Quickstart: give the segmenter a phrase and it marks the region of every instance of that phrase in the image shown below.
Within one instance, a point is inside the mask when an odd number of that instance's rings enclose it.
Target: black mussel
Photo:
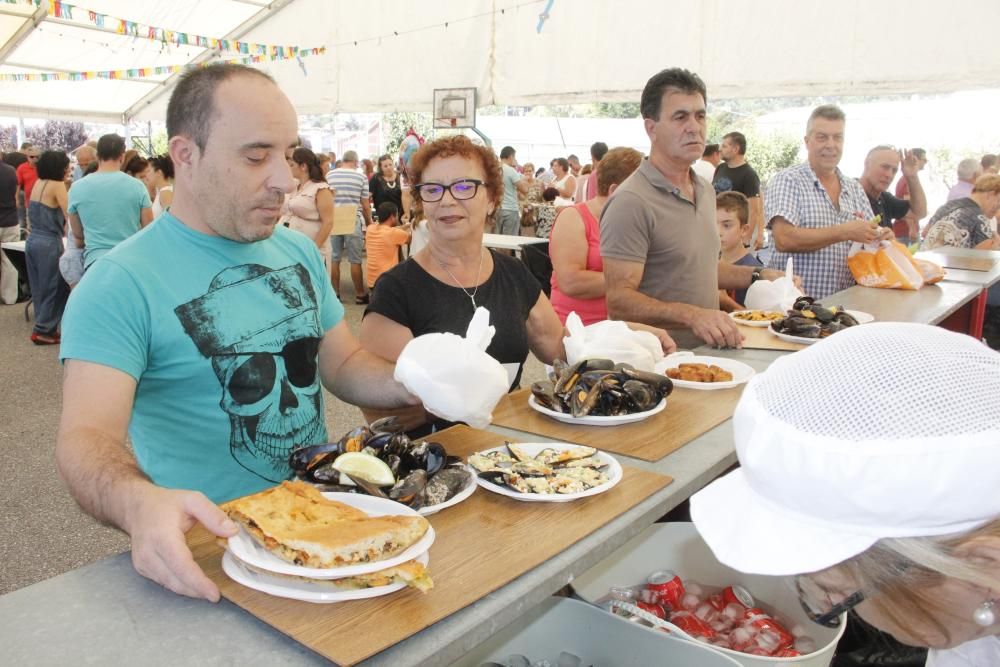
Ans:
[[[379,487],[367,481],[366,479],[352,475],[348,473],[344,473],[344,476],[351,480],[360,490],[369,495],[381,498],[388,498],[389,496]]]
[[[319,465],[325,463],[324,458],[331,454],[341,454],[340,443],[336,442],[325,443],[301,447],[292,451],[289,457],[289,465],[294,471],[303,473]]]
[[[443,468],[447,460],[447,452],[443,446],[435,442],[422,441],[413,446],[401,456],[403,467],[410,471],[424,470],[428,475],[432,475]]]
[[[813,304],[806,309],[803,309],[803,314],[811,312],[815,318],[817,320],[822,323],[826,323],[832,321],[836,315],[836,311],[825,307],[819,304]]]
[[[390,433],[402,433],[405,429],[403,422],[397,416],[393,415],[378,419],[371,423],[368,428],[373,434]]]
[[[836,321],[832,321],[823,326],[821,334],[821,337],[826,337],[833,334],[843,330],[848,327]]]
[[[385,455],[394,454],[401,456],[405,454],[413,447],[413,443],[405,433],[398,433],[393,435],[385,445],[382,450]]]
[[[600,397],[603,386],[601,381],[588,388],[581,384],[576,385],[571,391],[569,399],[571,414],[575,417],[581,417],[589,415],[598,402]]]
[[[792,310],[801,310],[807,306],[816,302],[812,297],[806,296],[799,296],[793,303]]]
[[[673,389],[673,382],[666,375],[652,372],[633,369],[629,371],[625,371],[625,374],[633,380],[637,380],[651,385],[661,394],[661,398],[669,395]]]
[[[398,479],[403,471],[401,457],[395,454],[389,454],[384,457],[384,462],[388,465],[394,477]]]
[[[788,317],[781,321],[781,327],[778,331],[784,333],[797,336],[811,338],[819,338],[821,334],[821,324],[817,321],[813,319],[794,317]]]
[[[630,380],[624,384],[624,390],[632,400],[639,411],[646,411],[651,409],[659,403],[661,396],[654,386],[648,383],[636,380]]]
[[[382,452],[386,446],[397,434],[390,431],[384,431],[375,433],[365,441],[365,448],[373,450],[377,452]]]
[[[434,475],[427,484],[423,494],[423,506],[436,505],[452,498],[468,484],[471,478],[471,473],[463,468],[447,468]]]
[[[372,434],[367,425],[363,425],[355,428],[344,435],[338,442],[342,452],[360,452],[364,447],[367,441]]]
[[[429,476],[433,476],[444,468],[448,459],[447,453],[443,445],[435,442],[427,443],[427,449],[425,457],[425,464],[424,468]]]
[[[532,394],[537,402],[543,407],[558,412],[565,412],[562,401],[554,394],[554,384],[550,381],[539,381],[532,383],[531,388]]]
[[[341,473],[333,467],[333,460],[322,465],[316,467],[310,470],[307,477],[308,481],[327,484],[338,484],[341,478]]]
[[[409,506],[414,509],[419,509],[422,505],[423,493],[427,485],[428,479],[426,471],[422,470],[415,470],[403,479],[398,481],[390,490],[388,494],[388,498]]]
[[[321,492],[350,493],[364,493],[358,487],[336,484],[317,483],[315,486]]]
[[[846,327],[855,326],[859,324],[856,318],[847,311],[842,310],[834,316],[834,321]]]
[[[553,383],[556,383],[561,375],[568,367],[568,363],[561,359],[555,359],[552,364],[552,368],[548,375],[549,380]]]
[[[580,375],[586,368],[587,360],[583,359],[574,364],[566,366],[560,373],[557,380],[555,381],[553,390],[556,395],[563,395],[567,394],[577,385]]]

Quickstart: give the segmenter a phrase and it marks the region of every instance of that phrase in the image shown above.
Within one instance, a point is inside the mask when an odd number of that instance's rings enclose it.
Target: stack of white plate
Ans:
[[[325,569],[299,566],[280,559],[259,545],[243,529],[230,540],[222,561],[223,569],[230,578],[247,587],[275,596],[317,603],[328,603],[382,596],[406,587],[401,583],[357,590],[341,590],[333,586],[294,578],[302,577],[314,580],[333,580],[376,572],[415,559],[426,567],[429,562],[428,551],[435,539],[434,527],[428,526],[428,530],[420,540],[396,556],[378,561]],[[323,493],[325,497],[359,509],[372,516],[396,515],[420,516],[415,510],[390,500],[360,494],[340,493]],[[271,576],[257,570],[262,570],[282,576]]]

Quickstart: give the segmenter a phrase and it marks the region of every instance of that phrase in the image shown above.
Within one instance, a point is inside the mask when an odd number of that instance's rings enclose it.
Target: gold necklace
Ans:
[[[471,293],[462,287],[461,283],[448,268],[445,264],[435,257],[435,259],[441,268],[445,270],[455,283],[458,288],[462,290],[465,295],[469,297],[474,311],[476,310],[477,306],[475,301],[475,297],[478,291],[485,253],[481,251],[480,256],[480,262],[477,274],[475,287]]]

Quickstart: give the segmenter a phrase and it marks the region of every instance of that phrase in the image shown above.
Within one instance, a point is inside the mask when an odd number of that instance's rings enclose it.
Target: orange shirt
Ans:
[[[368,226],[366,233],[367,270],[367,286],[371,289],[380,275],[398,264],[398,248],[408,242],[410,238],[410,232],[396,227],[388,227],[382,224],[373,224]]]

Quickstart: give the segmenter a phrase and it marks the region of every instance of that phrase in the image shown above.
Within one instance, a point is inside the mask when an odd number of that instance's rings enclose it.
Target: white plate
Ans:
[[[598,458],[609,466],[605,474],[608,476],[608,482],[579,493],[567,494],[546,494],[524,493],[518,492],[508,487],[495,484],[482,478],[477,475],[476,479],[478,484],[489,491],[523,501],[532,502],[567,502],[582,498],[599,494],[608,491],[620,481],[623,475],[622,467],[615,458],[599,450],[594,456]],[[544,449],[552,449],[560,451],[580,446],[567,443],[544,442],[546,443],[517,443],[518,447],[523,449],[533,456]],[[502,446],[482,452],[502,450],[506,452],[506,447]]]
[[[770,320],[763,320],[757,321],[743,320],[734,316],[738,313],[742,313],[753,312],[750,310],[745,310],[741,311],[736,311],[729,313],[729,317],[739,324],[750,327],[761,328],[769,326],[771,322]],[[772,311],[776,313],[780,311]]]
[[[421,539],[398,555],[389,559],[334,568],[322,569],[301,566],[284,561],[257,544],[242,527],[237,535],[229,539],[228,547],[236,557],[259,568],[278,573],[302,576],[319,579],[331,579],[370,573],[411,560],[426,552],[435,540],[434,528],[430,526]],[[394,501],[361,494],[347,493],[322,493],[326,498],[346,504],[361,510],[372,516],[396,515],[411,516],[420,516],[415,510]]]
[[[594,416],[574,417],[568,413],[562,413],[551,410],[539,404],[532,394],[528,399],[528,403],[531,408],[545,415],[562,422],[570,424],[596,426],[615,426],[644,420],[662,411],[666,406],[666,398],[662,399],[658,405],[648,411],[616,416]]]
[[[845,309],[845,313],[846,312],[851,315],[857,320],[859,324],[866,324],[871,322],[875,320],[874,316],[868,313],[862,311],[850,310]]]
[[[370,598],[390,594],[406,587],[405,582],[364,589],[342,591],[303,581],[288,580],[253,571],[248,568],[228,550],[224,554],[222,562],[223,570],[231,579],[249,588],[274,596],[316,603],[329,603]],[[426,567],[429,561],[429,556],[426,552],[416,559]]]
[[[775,331],[773,328],[769,327],[768,330],[771,334],[784,341],[806,345],[811,345],[824,339],[820,338],[812,338],[796,336]]]
[[[431,506],[423,507],[418,511],[421,516],[428,516],[459,503],[470,497],[477,487],[476,481],[477,471],[469,465],[464,465],[464,469],[471,473],[471,478],[465,487],[454,496],[446,502]]]
[[[748,365],[732,359],[707,356],[696,356],[689,354],[678,353],[670,355],[656,364],[655,368],[656,372],[665,374],[668,369],[677,367],[683,363],[700,363],[708,365],[715,365],[733,374],[734,380],[726,382],[697,382],[672,379],[675,387],[687,388],[699,390],[710,390],[725,389],[737,386],[746,382],[755,374],[755,370]]]

